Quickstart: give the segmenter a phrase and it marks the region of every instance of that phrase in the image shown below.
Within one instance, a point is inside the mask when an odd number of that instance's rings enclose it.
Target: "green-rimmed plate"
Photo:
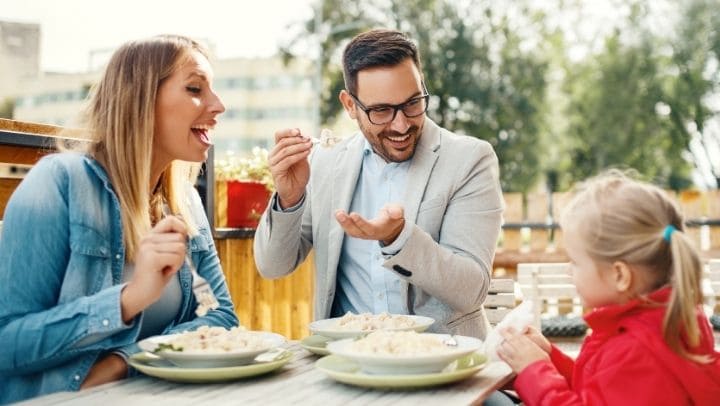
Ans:
[[[260,348],[239,348],[226,351],[215,351],[196,349],[175,350],[167,348],[168,344],[173,347],[172,342],[189,333],[199,344],[202,340],[196,336],[197,332],[181,333],[149,337],[138,342],[138,348],[168,360],[177,366],[191,368],[213,368],[237,366],[251,364],[256,357],[270,350],[281,346],[286,343],[286,338],[279,334],[263,331],[242,331],[236,335],[227,335],[229,344],[240,340],[244,335]]]
[[[301,346],[312,353],[320,355],[326,355],[330,354],[329,350],[326,347],[329,342],[333,341],[334,339],[319,335],[311,335],[306,337],[299,342]]]
[[[176,366],[168,361],[157,356],[146,352],[137,353],[130,357],[129,364],[144,374],[155,377],[178,382],[196,383],[219,382],[251,377],[267,373],[280,368],[292,359],[293,355],[290,351],[286,351],[269,362],[261,362],[247,365],[228,367],[202,368],[185,368]]]
[[[340,382],[352,385],[364,387],[385,389],[392,388],[419,388],[445,384],[468,378],[475,374],[486,365],[487,359],[483,354],[474,353],[456,360],[441,372],[424,374],[379,375],[363,373],[357,363],[336,355],[329,355],[318,360],[315,364],[317,368],[327,374],[332,378]]]

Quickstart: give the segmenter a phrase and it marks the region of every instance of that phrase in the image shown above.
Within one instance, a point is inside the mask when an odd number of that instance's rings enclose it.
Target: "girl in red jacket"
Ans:
[[[575,285],[586,308],[593,309],[584,316],[592,332],[586,339],[576,361],[562,353],[534,328],[522,332],[507,330],[502,333],[504,339],[497,352],[516,372],[515,389],[527,405],[587,404],[720,405],[720,353],[715,352],[712,331],[702,309],[701,275],[702,265],[698,254],[684,232],[683,220],[677,208],[662,189],[632,180],[617,172],[612,172],[589,181],[564,212],[561,222]]]

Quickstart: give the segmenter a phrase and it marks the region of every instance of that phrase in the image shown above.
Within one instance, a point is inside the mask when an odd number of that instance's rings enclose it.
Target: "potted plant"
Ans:
[[[215,161],[215,175],[217,182],[218,197],[216,201],[220,203],[217,209],[219,226],[243,228],[256,228],[260,217],[266,208],[274,188],[272,176],[269,169],[268,152],[265,148],[254,147],[250,157],[239,157],[231,156],[227,159]]]

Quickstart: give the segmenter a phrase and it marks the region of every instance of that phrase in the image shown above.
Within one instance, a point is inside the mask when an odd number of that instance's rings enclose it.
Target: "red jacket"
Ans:
[[[681,357],[672,351],[662,338],[662,322],[666,306],[652,306],[638,299],[625,304],[597,308],[586,315],[585,319],[592,330],[592,334],[586,338],[576,361],[562,353],[554,345],[550,355],[551,361],[538,361],[528,366],[518,374],[514,387],[526,405],[683,405],[687,404],[704,405],[720,405],[720,353],[713,351],[714,343],[712,329],[702,311],[698,308],[698,317],[701,322],[701,345],[692,352],[712,355],[712,362],[708,364],[698,364]],[[663,288],[650,294],[651,300],[667,304],[671,288]]]

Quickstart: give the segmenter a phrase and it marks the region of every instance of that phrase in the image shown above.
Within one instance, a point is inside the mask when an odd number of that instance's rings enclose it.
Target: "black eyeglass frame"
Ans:
[[[429,105],[429,99],[430,95],[427,90],[424,84],[423,85],[424,94],[414,97],[403,103],[395,105],[385,104],[370,108],[366,107],[354,94],[348,91],[348,93],[366,115],[368,119],[372,124],[379,125],[384,125],[393,121],[396,117],[398,111],[402,111],[406,118],[414,118],[426,113]],[[381,123],[377,123],[372,120],[370,116],[370,112],[380,108],[392,108],[393,112],[392,117],[387,121]],[[408,115],[403,109],[410,104],[422,99],[425,99],[425,106],[422,112],[414,115]]]

